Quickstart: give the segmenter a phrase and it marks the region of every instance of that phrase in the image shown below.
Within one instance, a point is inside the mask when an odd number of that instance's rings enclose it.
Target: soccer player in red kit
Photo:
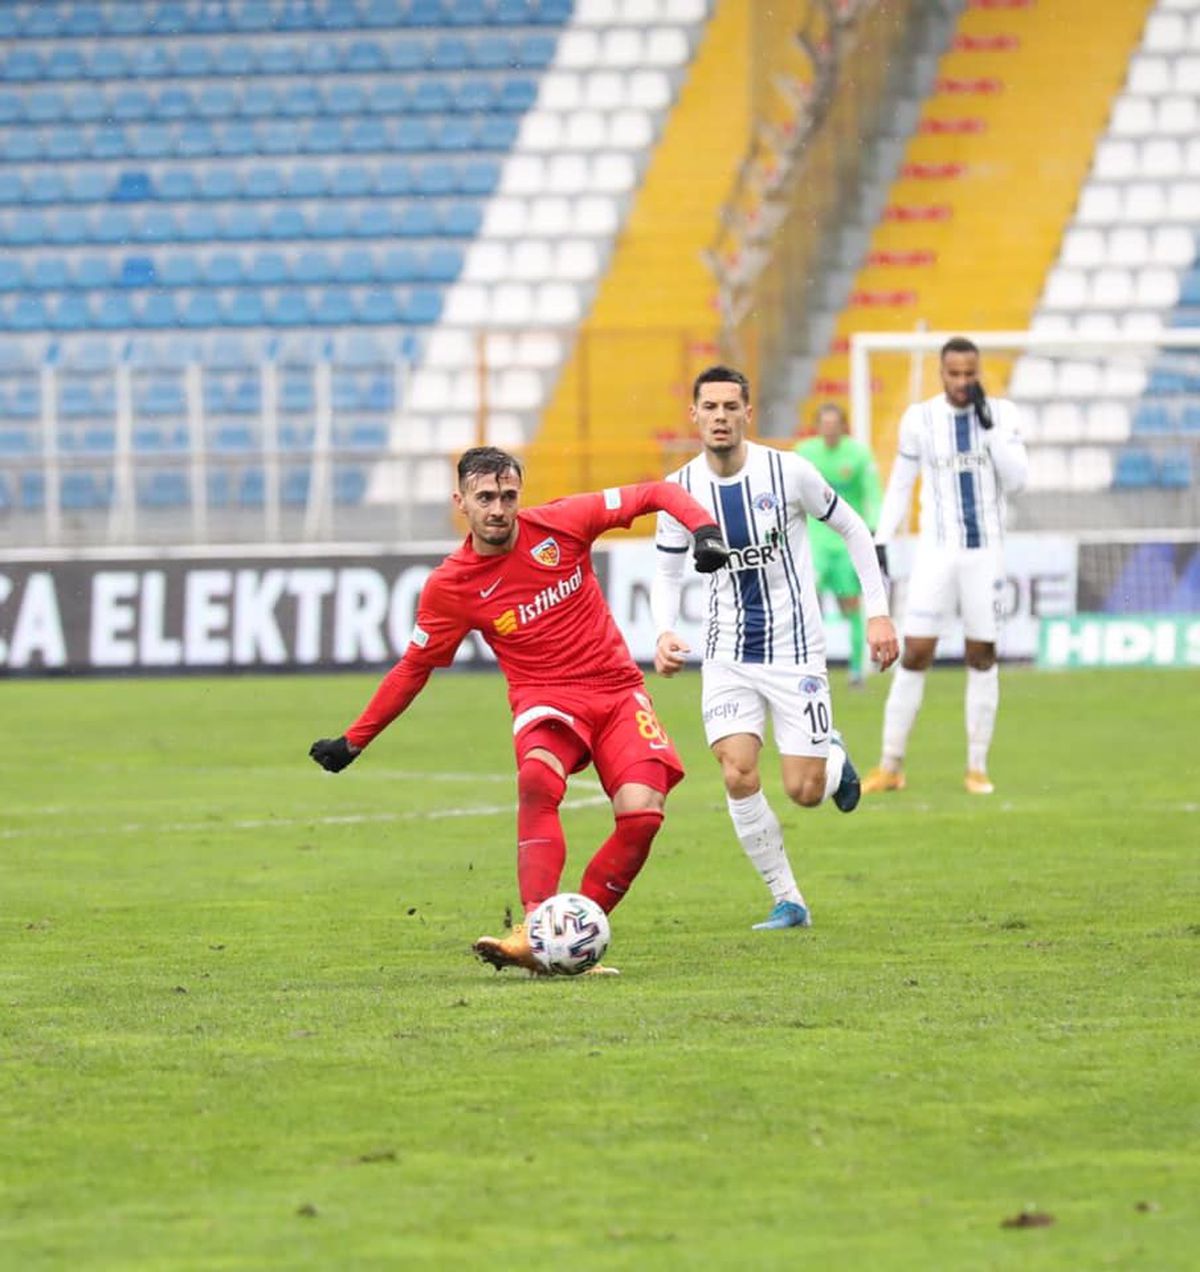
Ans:
[[[414,700],[435,668],[449,665],[467,632],[477,629],[493,650],[508,684],[517,767],[518,884],[525,914],[558,890],[567,852],[558,810],[570,775],[592,763],[612,804],[616,826],[586,867],[579,890],[609,913],[626,893],[646,859],[663,820],[666,795],[684,774],[674,746],[658,721],[642,675],[613,619],[593,569],[590,546],[600,534],[650,512],[667,511],[693,533],[695,568],[708,574],[726,564],[729,554],[711,514],[676,483],[654,481],[565,498],[524,511],[519,508],[523,472],[517,458],[492,446],[467,450],[460,459],[454,502],[468,523],[468,538],[427,579],[418,602],[415,628],[401,660],[388,672],[360,717],[339,738],[317,740],[309,752],[327,771],[339,772]],[[498,968],[518,966],[537,971],[523,923],[504,938],[482,937],[473,946],[480,958]]]

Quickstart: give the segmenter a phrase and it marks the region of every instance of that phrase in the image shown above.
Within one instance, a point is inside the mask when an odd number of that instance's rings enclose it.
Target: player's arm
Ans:
[[[402,657],[383,678],[367,705],[351,726],[338,738],[317,739],[310,748],[310,757],[329,772],[337,772],[349,765],[366,746],[410,705],[424,687],[435,668],[450,665],[461,641],[469,629],[460,619],[442,612],[445,607],[439,605],[440,591],[432,575],[421,592],[413,634]]]
[[[680,670],[690,649],[673,629],[678,618],[690,538],[685,528],[668,513],[659,512],[655,539],[656,553],[656,567],[650,594],[652,617],[657,635],[654,659],[655,671],[665,676],[671,676]]]
[[[994,420],[994,428],[983,432],[984,442],[990,455],[1000,487],[1007,494],[1019,492],[1025,485],[1028,473],[1028,455],[1020,434],[1018,408],[1011,402],[1004,399],[995,399],[990,403]]]
[[[801,460],[797,476],[800,503],[808,514],[830,526],[844,540],[862,586],[864,610],[867,618],[866,635],[871,657],[884,670],[899,656],[898,640],[889,613],[887,593],[871,533],[861,516],[833,491],[813,466]]]
[[[579,531],[589,539],[594,539],[607,530],[631,525],[638,517],[655,512],[667,512],[690,533],[696,569],[702,573],[711,573],[728,562],[728,550],[714,515],[674,481],[659,480],[612,488],[591,494],[574,496],[558,501],[555,506],[578,526]]]
[[[874,538],[879,548],[879,562],[886,571],[886,545],[891,542],[907,515],[913,488],[920,473],[921,465],[917,407],[909,407],[902,418],[898,448],[893,464],[877,521]]]

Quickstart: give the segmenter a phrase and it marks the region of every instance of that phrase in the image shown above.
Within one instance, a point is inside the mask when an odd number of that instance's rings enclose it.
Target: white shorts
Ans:
[[[828,679],[824,673],[815,673],[793,666],[705,662],[702,667],[702,710],[706,736],[709,746],[724,737],[744,732],[764,740],[767,715],[769,711],[777,749],[784,756],[828,757],[832,716]]]
[[[943,634],[945,625],[957,612],[961,614],[965,638],[987,643],[996,643],[1000,594],[1003,583],[1002,553],[995,548],[960,549],[918,545],[907,589],[903,634],[914,638],[936,638]]]

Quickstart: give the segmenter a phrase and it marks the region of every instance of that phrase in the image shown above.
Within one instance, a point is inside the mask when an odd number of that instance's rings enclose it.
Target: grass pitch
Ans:
[[[516,902],[512,764],[502,681],[490,675],[440,676],[360,762],[334,778],[305,757],[311,738],[340,731],[372,690],[375,677],[10,682],[0,686],[0,1127],[0,1267],[219,1269],[540,1267],[635,1268],[1194,1268],[1200,1243],[1200,689],[1195,673],[1046,674],[1005,668],[990,800],[963,794],[962,671],[932,675],[903,794],[866,800],[854,816],[784,806],[773,770],[768,780],[816,926],[808,932],[751,933],[770,902],[731,834],[717,772],[701,741],[696,674],[650,686],[689,767],[645,873],[614,919],[613,978],[535,983],[476,965],[467,948]],[[852,696],[834,673],[836,714],[861,769],[876,757],[884,684]],[[594,785],[574,780],[568,799],[569,888],[610,823]]]

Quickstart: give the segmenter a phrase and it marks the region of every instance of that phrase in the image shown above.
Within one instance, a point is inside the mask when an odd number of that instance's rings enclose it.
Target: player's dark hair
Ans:
[[[462,454],[457,465],[457,474],[459,489],[464,488],[468,478],[480,476],[494,476],[498,479],[510,471],[515,472],[522,483],[524,475],[522,464],[515,456],[497,447],[484,446],[469,449]]]
[[[940,352],[940,360],[944,360],[947,354],[955,353],[979,355],[979,347],[966,337],[956,336],[946,341]]]
[[[734,383],[739,386],[743,402],[748,403],[750,398],[750,384],[748,379],[743,373],[723,365],[716,365],[708,368],[701,372],[696,378],[693,385],[693,403],[698,401],[701,388],[706,384],[713,383]]]

